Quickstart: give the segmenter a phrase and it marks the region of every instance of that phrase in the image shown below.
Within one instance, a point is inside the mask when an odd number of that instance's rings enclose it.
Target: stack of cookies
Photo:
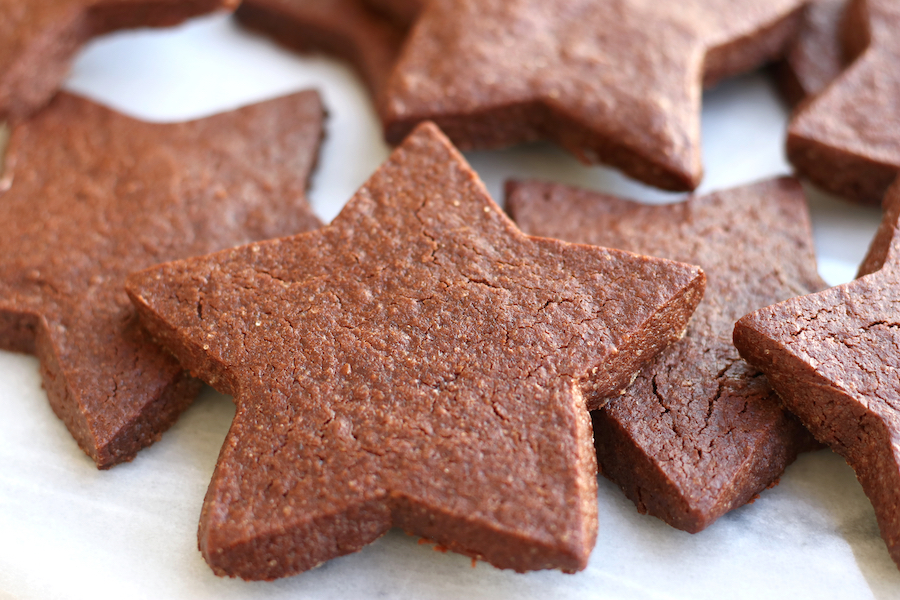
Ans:
[[[234,397],[236,410],[200,513],[199,550],[216,575],[263,581],[294,575],[365,547],[394,527],[503,570],[585,570],[598,535],[598,472],[616,484],[639,511],[694,534],[773,487],[798,454],[828,445],[851,464],[872,504],[891,557],[900,566],[900,281],[900,61],[900,6],[893,0],[695,0],[670,4],[625,0],[295,0],[193,1],[0,0],[0,116],[10,130],[0,182],[0,348],[37,355],[47,399],[80,448],[103,470],[133,459],[175,423],[205,384]],[[192,122],[148,124],[58,89],[79,44],[113,29],[169,25],[221,8],[235,11],[235,21],[296,51],[334,54],[357,69],[394,151],[327,226],[318,219],[306,198],[329,112],[317,91],[308,90]],[[805,191],[793,176],[767,180],[655,207],[555,182],[522,179],[506,182],[505,213],[458,150],[493,151],[534,140],[550,140],[586,164],[607,164],[644,185],[692,193],[703,181],[700,141],[701,94],[723,79],[770,65],[794,109],[785,144],[796,175],[856,205],[883,205],[883,220],[855,281],[832,289],[818,276]]]

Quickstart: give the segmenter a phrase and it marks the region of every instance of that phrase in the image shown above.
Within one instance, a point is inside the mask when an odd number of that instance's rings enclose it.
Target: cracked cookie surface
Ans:
[[[705,277],[697,267],[615,251],[527,237],[500,211],[470,167],[433,124],[422,124],[353,197],[331,225],[315,232],[166,265],[131,276],[127,289],[145,324],[192,372],[234,397],[238,407],[205,500],[200,527],[200,549],[216,574],[267,580],[304,571],[334,557],[356,551],[396,526],[497,566],[521,571],[550,568],[572,571],[584,568],[597,533],[596,465],[586,401],[598,403],[624,386],[643,363],[681,334],[702,293]]]
[[[816,438],[843,456],[854,470],[863,488],[873,505],[881,532],[893,560],[900,566],[900,185],[899,181],[889,191],[884,204],[884,218],[855,281],[759,310],[744,317],[735,325],[734,340],[744,358],[764,372],[789,409],[799,417]]]
[[[683,338],[650,362],[623,394],[592,414],[600,471],[622,488],[641,512],[647,512],[680,529],[696,533],[729,510],[742,505],[773,483],[799,451],[815,443],[794,417],[786,412],[760,372],[741,360],[730,339],[735,321],[750,310],[825,287],[817,275],[805,198],[796,180],[782,179],[750,185],[666,206],[643,205],[602,194],[551,183],[529,182],[507,184],[507,204],[514,219],[526,233],[622,249],[701,265],[708,277],[707,291]]]
[[[63,93],[35,117],[12,132],[0,196],[0,348],[37,354],[50,404],[83,449],[102,469],[133,458],[141,448],[157,440],[192,400],[199,387],[166,352],[149,342],[122,287],[128,273],[169,260],[214,251],[255,240],[307,230],[321,225],[306,201],[305,192],[323,132],[323,108],[316,92],[306,92],[192,122],[176,124],[153,124],[136,121],[84,99]]]

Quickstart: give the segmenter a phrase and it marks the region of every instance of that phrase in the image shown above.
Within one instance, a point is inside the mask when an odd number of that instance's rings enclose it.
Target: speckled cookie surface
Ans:
[[[237,0],[0,0],[0,115],[0,122],[6,119],[17,121],[27,116],[47,103],[59,87],[68,70],[71,57],[82,44],[92,37],[118,29],[140,27],[175,25],[191,17],[219,9],[237,7]]]
[[[361,0],[244,0],[234,15],[246,26],[270,35],[284,45],[303,52],[321,51],[346,60],[357,69],[375,98],[379,98],[393,67],[405,36],[405,29],[370,8]]]
[[[394,525],[500,567],[521,571],[551,568],[573,571],[585,568],[597,532],[596,465],[586,401],[614,395],[653,354],[681,334],[702,293],[705,277],[697,267],[620,252],[526,237],[493,202],[473,171],[433,124],[423,124],[403,143],[353,198],[331,225],[316,232],[174,263],[132,275],[127,288],[144,324],[198,376],[236,397],[238,408],[205,500],[200,527],[200,549],[216,574],[266,580],[304,571],[334,557],[360,550]]]
[[[800,110],[790,122],[787,146],[788,157],[799,174],[826,190],[856,202],[877,205],[900,172],[900,71],[897,67],[900,61],[900,4],[896,0],[852,0],[843,22],[844,51],[855,61],[825,91]]]
[[[782,92],[791,103],[796,105],[803,100],[817,94],[838,77],[850,61],[844,56],[842,26],[849,0],[815,0],[805,9],[803,22],[783,60],[779,63],[777,73]]]
[[[640,0],[436,0],[428,3],[414,25],[388,86],[382,116],[388,141],[396,144],[418,122],[431,118],[463,149],[494,148],[537,139],[553,140],[586,162],[607,163],[622,170],[629,176],[658,187],[679,190],[695,189],[702,176],[700,152],[700,108],[702,87],[779,57],[800,20],[804,0],[691,0],[687,2],[650,2]]]
[[[730,339],[735,321],[750,310],[825,287],[817,275],[805,197],[796,181],[784,179],[750,185],[666,206],[643,205],[594,192],[541,182],[509,183],[507,207],[525,233],[618,248],[701,265],[708,277],[707,291],[684,336],[645,367],[625,393],[592,414],[600,471],[619,485],[638,508],[686,531],[698,532],[730,509],[741,506],[772,483],[801,450],[815,443],[797,420],[786,412],[760,372],[741,360]]]
[[[305,190],[322,135],[323,109],[316,93],[307,92],[189,123],[161,125],[138,122],[76,96],[61,94],[31,120],[15,129],[9,144],[8,166],[0,199],[0,348],[37,354],[50,403],[85,452],[103,469],[132,458],[139,449],[155,441],[192,399],[198,387],[166,352],[149,342],[122,287],[127,273],[168,260],[214,251],[258,239],[308,230],[320,224],[305,201]]]
[[[735,326],[734,340],[744,359],[764,371],[788,408],[798,416],[814,435],[844,457],[854,470],[874,508],[882,536],[895,563],[900,567],[900,183],[889,190],[884,203],[885,216],[860,271],[859,280],[759,310],[742,318]]]

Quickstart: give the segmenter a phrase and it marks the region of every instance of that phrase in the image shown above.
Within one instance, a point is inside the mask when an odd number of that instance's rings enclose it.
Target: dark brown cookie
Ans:
[[[825,287],[817,275],[809,219],[803,192],[796,180],[780,179],[690,199],[683,203],[661,206],[642,205],[602,194],[555,184],[535,182],[507,184],[508,208],[525,233],[617,248],[701,265],[708,277],[708,289],[683,339],[662,353],[642,371],[625,393],[592,414],[600,471],[620,486],[642,513],[647,512],[680,529],[697,533],[727,511],[742,505],[774,482],[799,451],[815,443],[795,418],[786,412],[760,372],[741,360],[730,339],[735,321],[750,310]]]
[[[133,458],[138,450],[158,439],[190,402],[199,388],[169,355],[148,340],[122,287],[127,273],[171,259],[205,253],[259,239],[312,229],[319,224],[305,200],[305,190],[322,134],[323,109],[316,92],[307,92],[193,122],[167,125],[140,123],[77,97],[61,94],[34,118],[14,130],[9,145],[7,180],[11,187],[0,196],[0,348],[37,354],[50,404],[83,449],[102,469]]]
[[[521,571],[551,568],[573,571],[585,568],[596,534],[596,466],[586,402],[616,394],[648,359],[681,334],[702,293],[705,278],[697,267],[615,251],[526,237],[491,200],[476,174],[433,124],[423,124],[383,165],[329,226],[320,231],[161,266],[131,276],[127,288],[147,328],[199,377],[237,398],[237,412],[208,491],[201,518],[199,547],[216,574],[268,580],[307,570],[331,558],[359,550],[395,526],[496,565]]]
[[[14,122],[26,117],[46,104],[57,91],[69,68],[71,57],[81,45],[94,36],[125,28],[175,25],[188,18],[219,9],[236,7],[239,0],[118,0],[111,2],[104,0],[0,0],[0,108],[0,121],[10,119]]]
[[[824,189],[854,201],[867,204],[878,204],[900,171],[900,68],[900,35],[900,4],[895,0],[852,0],[844,19],[843,29],[845,51],[855,60],[832,85],[806,105],[795,115],[790,125],[787,145],[788,157],[798,173]]]
[[[885,217],[860,271],[860,278],[853,282],[756,311],[739,320],[734,331],[734,341],[744,358],[763,371],[788,408],[796,414],[817,438],[843,456],[852,467],[874,507],[882,536],[894,561],[900,566],[900,423],[900,185],[898,181],[885,198]]]
[[[373,8],[390,16],[397,22],[401,24],[408,25],[414,21],[422,10],[427,0],[363,0]]]
[[[405,35],[405,30],[366,6],[362,0],[244,0],[234,15],[242,24],[270,35],[282,44],[302,52],[321,51],[335,55],[351,63],[361,75],[375,98],[379,98],[396,60]]]
[[[700,116],[702,86],[750,69],[780,56],[799,22],[805,0],[651,2],[633,0],[433,0],[416,21],[388,85],[383,112],[387,141],[397,144],[419,121],[434,119],[462,149],[494,148],[537,139],[552,139],[585,161],[611,164],[638,180],[663,188],[677,190],[695,189],[701,179]]]
[[[849,62],[844,55],[842,41],[842,24],[849,0],[815,0],[805,10],[803,23],[784,58],[777,66],[777,77],[783,93],[790,103],[794,105],[809,97],[816,95],[839,76]]]

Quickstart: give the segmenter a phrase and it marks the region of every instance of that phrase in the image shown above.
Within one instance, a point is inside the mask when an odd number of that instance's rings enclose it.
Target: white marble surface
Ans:
[[[248,583],[214,577],[196,548],[196,527],[203,495],[234,410],[230,399],[207,389],[161,442],[142,452],[134,462],[99,473],[50,411],[33,357],[0,352],[0,598],[44,599],[165,598],[613,598],[900,598],[900,576],[879,536],[873,512],[848,466],[829,450],[802,456],[783,476],[779,485],[696,536],[680,532],[653,518],[639,515],[617,488],[600,478],[600,536],[588,569],[576,575],[545,572],[517,576],[459,556],[437,552],[396,530],[356,555],[333,560],[317,570],[272,583]],[[120,33],[95,41],[80,54],[66,88],[140,118],[163,122],[197,117],[309,87],[319,88],[329,109],[328,135],[310,196],[319,215],[328,221],[388,154],[364,90],[348,68],[327,59],[298,57],[238,28],[226,16],[212,16],[173,30]],[[718,189],[788,172],[782,149],[786,112],[764,75],[752,75],[725,83],[704,97],[704,151],[707,173],[702,190]],[[678,198],[639,186],[604,168],[586,168],[550,145],[537,144],[502,152],[474,152],[467,156],[498,200],[506,177],[537,176],[653,201]],[[879,213],[813,194],[811,201],[822,274],[831,284],[851,279],[879,220]]]

